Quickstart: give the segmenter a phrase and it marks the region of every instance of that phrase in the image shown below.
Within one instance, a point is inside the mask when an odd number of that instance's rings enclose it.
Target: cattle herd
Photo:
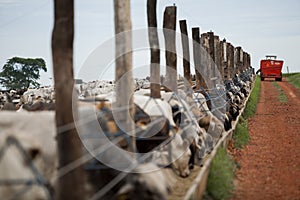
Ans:
[[[114,108],[116,97],[114,90],[116,84],[112,81],[95,81],[76,85],[75,90],[78,96],[78,108],[79,118],[76,127],[83,144],[82,150],[84,158],[81,164],[72,167],[84,167],[86,182],[85,186],[87,198],[100,199],[166,199],[172,190],[172,180],[177,176],[188,177],[195,165],[202,166],[205,158],[213,149],[224,133],[232,128],[232,122],[236,120],[253,85],[254,77],[253,70],[249,68],[221,84],[217,84],[214,88],[197,90],[180,87],[176,93],[161,91],[161,99],[150,98],[149,79],[138,79],[134,81],[136,88],[133,98],[135,112],[131,113],[134,124],[134,137],[124,131],[118,122],[117,117],[122,108]],[[55,96],[53,86],[21,91],[6,91],[0,93],[0,197],[6,199],[50,199],[54,196],[57,180],[74,168],[68,166],[57,171],[57,155],[55,135],[61,130],[55,128]]]

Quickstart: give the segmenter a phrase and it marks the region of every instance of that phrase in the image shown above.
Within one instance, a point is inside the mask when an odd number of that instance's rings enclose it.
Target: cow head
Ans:
[[[142,199],[163,200],[167,200],[168,195],[171,190],[170,180],[167,180],[165,172],[152,163],[148,163],[146,164],[142,164],[136,168],[132,174],[129,174],[126,180],[126,184],[120,189],[116,196],[116,199],[121,200],[126,199],[137,200]]]
[[[15,136],[9,135],[5,136],[1,135],[0,144],[1,148],[4,148],[3,154],[0,160],[0,180],[31,180],[36,180],[37,178],[33,171],[32,164],[40,171],[47,167],[42,159],[42,149],[40,145],[36,142],[34,138],[27,136],[13,135]],[[0,194],[1,198],[8,199],[14,198],[23,200],[38,199],[40,200],[49,198],[46,188],[41,187],[37,185],[30,187],[23,193],[19,192],[24,188],[25,184],[23,185],[9,185],[0,187]]]
[[[171,142],[171,152],[169,152],[171,161],[172,163],[172,167],[176,174],[182,177],[186,177],[189,176],[190,172],[189,167],[189,160],[191,156],[191,152],[189,148],[190,144],[189,144],[188,140],[183,140],[179,134],[175,134],[175,135],[172,141]]]

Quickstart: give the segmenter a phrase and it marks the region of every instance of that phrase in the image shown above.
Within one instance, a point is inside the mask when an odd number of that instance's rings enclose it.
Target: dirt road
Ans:
[[[283,91],[287,98],[287,102],[280,102],[278,98],[281,89],[275,88],[273,81],[263,81],[261,87],[260,98],[255,116],[249,120],[249,132],[251,139],[250,144],[236,154],[236,159],[242,168],[236,172],[235,189],[233,200],[239,200],[280,199],[293,200],[300,199],[300,92],[284,80],[283,82],[277,82],[280,87]]]

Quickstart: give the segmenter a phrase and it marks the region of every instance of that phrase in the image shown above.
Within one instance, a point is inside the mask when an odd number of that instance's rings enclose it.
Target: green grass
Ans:
[[[257,77],[254,84],[254,87],[247,102],[244,112],[240,118],[239,122],[236,127],[233,137],[235,148],[240,149],[244,146],[248,144],[250,140],[250,138],[248,130],[248,118],[253,117],[256,111],[256,107],[259,99],[260,88],[261,82],[260,77]]]
[[[283,74],[284,77],[287,77],[288,82],[289,82],[293,85],[299,90],[300,90],[300,73],[292,73],[288,74]]]
[[[210,171],[208,178],[206,196],[205,194],[205,199],[211,199],[211,198],[215,200],[227,199],[231,197],[234,187],[233,183],[234,177],[234,164],[232,158],[227,154],[226,149],[225,149],[221,147],[219,148],[218,148],[217,152],[211,164]]]
[[[250,137],[248,131],[248,124],[247,120],[243,119],[243,117],[240,117],[239,123],[238,123],[236,128],[235,133],[233,136],[233,137],[235,148],[240,149],[241,149],[250,142]]]
[[[244,118],[247,119],[253,116],[255,116],[254,115],[256,111],[256,106],[258,102],[260,90],[260,86],[261,82],[260,77],[257,77],[254,84],[254,87],[251,93],[249,98],[245,109],[243,115]]]
[[[282,76],[284,77],[288,77],[293,76],[299,74],[300,74],[299,72],[294,72],[296,73],[283,73]]]
[[[278,97],[277,97],[279,101],[284,103],[288,102],[288,100],[282,89],[278,84],[277,82],[272,82],[273,86],[276,88],[277,88],[279,95]]]

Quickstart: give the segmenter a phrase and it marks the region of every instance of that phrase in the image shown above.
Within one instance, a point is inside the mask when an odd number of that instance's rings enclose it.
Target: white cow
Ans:
[[[124,199],[138,200],[142,199],[163,200],[168,200],[168,195],[171,191],[171,187],[176,181],[174,177],[170,174],[168,169],[159,169],[155,164],[151,163],[145,163],[147,164],[142,164],[135,169],[133,174],[127,177],[126,183],[118,192],[116,196],[117,199]]]
[[[45,179],[49,181],[53,186],[57,178],[56,172],[57,166],[57,160],[56,143],[54,136],[56,135],[54,119],[54,112],[48,111],[34,113],[28,112],[22,112],[18,113],[12,112],[0,112],[0,148],[3,147],[8,138],[11,137],[16,138],[31,157],[34,164]],[[24,160],[19,152],[14,146],[10,146],[5,153],[0,162],[0,179],[3,180],[26,178],[34,178],[29,166]],[[21,200],[38,199],[47,199],[48,195],[44,188],[35,186],[16,198]],[[115,153],[114,152],[111,145],[108,151],[103,153],[101,159],[108,161],[108,163],[112,165],[115,163],[120,166],[120,160],[128,158],[130,155]],[[20,186],[10,185],[0,188],[0,197],[4,199],[12,198],[14,194],[18,194]],[[95,127],[99,127],[98,120],[93,122],[81,124],[78,130],[81,135],[93,133],[97,133]],[[89,115],[94,113],[95,109],[79,108],[79,117],[84,120],[88,119]],[[88,137],[84,144],[89,145],[91,151],[100,147],[94,145],[100,144],[94,139],[89,142]],[[155,190],[166,191],[167,187],[163,188],[159,187],[159,185],[150,186]],[[183,162],[186,163],[186,160],[179,159],[179,162]],[[186,169],[179,164],[177,168]],[[158,193],[159,196],[164,196],[164,191],[162,194]],[[160,180],[164,179],[166,177],[160,177]],[[151,178],[156,175],[150,175]],[[142,173],[140,176],[145,177]],[[173,151],[174,153],[178,153],[177,151]],[[96,125],[94,127],[90,125]],[[110,159],[115,158],[116,160]]]
[[[167,102],[159,99],[154,99],[147,96],[139,95],[134,95],[134,103],[140,107],[146,113],[150,116],[163,116],[167,118],[172,126],[176,126],[174,121],[171,107]]]
[[[23,94],[20,99],[19,105],[24,104],[32,104],[37,98],[41,98],[45,99],[46,102],[50,102],[54,101],[55,96],[54,87],[50,86],[46,86],[48,87],[34,88],[27,88],[29,89],[25,92]]]
[[[192,156],[190,162],[190,167],[192,167],[194,163],[198,165],[202,165],[202,159],[204,156],[206,146],[205,145],[206,140],[212,141],[212,137],[208,134],[207,134],[205,130],[198,125],[198,120],[200,117],[205,115],[196,105],[193,99],[187,95],[184,91],[178,89],[178,94],[171,92],[167,92],[161,91],[161,96],[162,100],[168,103],[172,108],[172,114],[176,124],[183,140],[187,140],[192,145],[190,149],[192,150]],[[145,99],[149,99],[150,89],[142,89],[136,92],[135,91],[135,95],[146,95]],[[184,177],[184,173],[180,175]],[[210,150],[212,148],[206,147]]]
[[[24,112],[20,113],[10,112],[0,112],[0,148],[3,148],[9,139],[7,138],[13,138],[18,141],[31,158],[34,164],[45,179],[51,182],[51,178],[55,178],[56,164],[56,147],[54,137],[55,133],[54,122],[54,112],[44,112],[36,113]],[[29,165],[27,160],[22,155],[15,145],[11,145],[7,147],[6,146],[2,159],[0,159],[0,180],[31,179],[35,178]],[[41,199],[48,199],[48,194],[45,188],[36,185],[30,188],[20,196],[16,196],[24,186],[25,185],[8,185],[6,186],[0,186],[0,196],[4,199],[9,199],[15,197],[22,200]]]

